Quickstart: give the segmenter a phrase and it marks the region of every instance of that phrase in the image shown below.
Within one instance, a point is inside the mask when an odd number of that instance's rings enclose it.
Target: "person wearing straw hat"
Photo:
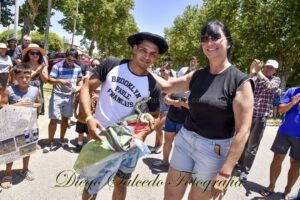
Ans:
[[[0,43],[0,102],[1,100],[2,94],[5,90],[8,84],[9,76],[9,71],[12,66],[13,66],[10,56],[7,55],[8,48],[7,48],[6,44],[2,43]]]
[[[32,69],[31,80],[30,85],[34,86],[38,88],[39,88],[41,102],[44,104],[43,97],[43,82],[47,82],[49,78],[48,75],[48,69],[43,59],[46,54],[46,52],[43,48],[39,47],[39,45],[32,43],[26,48],[22,51],[22,62],[28,64],[31,68]],[[43,112],[40,107],[38,111],[39,114]]]

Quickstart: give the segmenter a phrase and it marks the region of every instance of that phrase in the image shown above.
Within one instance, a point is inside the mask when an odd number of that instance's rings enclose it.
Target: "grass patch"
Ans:
[[[281,123],[282,119],[280,118],[271,118],[267,120],[267,125],[270,126],[279,126]]]
[[[47,99],[49,99],[51,95],[52,89],[52,85],[47,83],[43,85],[44,94],[44,98]]]

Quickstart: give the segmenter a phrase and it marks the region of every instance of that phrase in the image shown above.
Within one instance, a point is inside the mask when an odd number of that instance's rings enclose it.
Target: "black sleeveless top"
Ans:
[[[209,71],[209,67],[195,71],[192,77],[189,87],[191,92],[189,98],[189,106],[190,108],[184,124],[185,128],[198,134],[206,138],[213,139],[225,139],[233,137],[235,125],[233,109],[233,100],[237,90],[245,81],[249,79],[247,75],[239,70],[235,66],[231,66],[222,72],[223,73],[213,75]]]
[[[183,124],[185,122],[186,116],[188,112],[188,109],[184,108],[186,107],[181,107],[179,108],[172,105],[170,105],[167,115],[167,116],[171,121],[176,123]],[[176,94],[172,94],[170,99],[179,100],[179,98],[183,98],[181,96]]]

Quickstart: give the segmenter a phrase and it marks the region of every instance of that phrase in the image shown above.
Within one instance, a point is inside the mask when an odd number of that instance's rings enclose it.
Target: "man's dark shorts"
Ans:
[[[295,160],[299,161],[300,163],[300,138],[296,138],[277,133],[277,135],[275,139],[271,148],[271,149],[274,153],[281,154],[287,154],[287,153],[290,148],[290,151],[289,156]]]
[[[118,177],[124,180],[129,180],[131,177],[132,173],[124,173],[123,171],[119,170],[118,171],[116,175]]]
[[[5,88],[6,88],[8,84],[9,74],[10,73],[0,73],[0,89]]]
[[[76,125],[75,131],[80,134],[81,133],[83,133],[86,132],[84,133],[89,134],[87,124],[83,123],[79,121],[78,122],[77,120]]]

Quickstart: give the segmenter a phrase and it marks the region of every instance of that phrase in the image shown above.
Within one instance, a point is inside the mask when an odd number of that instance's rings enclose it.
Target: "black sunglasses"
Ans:
[[[201,43],[205,43],[209,42],[209,39],[210,37],[211,41],[215,42],[221,38],[221,35],[220,34],[216,34],[214,35],[207,35],[201,36],[200,41],[201,39]]]
[[[29,55],[35,56],[33,55],[40,56],[40,52],[29,52]]]

